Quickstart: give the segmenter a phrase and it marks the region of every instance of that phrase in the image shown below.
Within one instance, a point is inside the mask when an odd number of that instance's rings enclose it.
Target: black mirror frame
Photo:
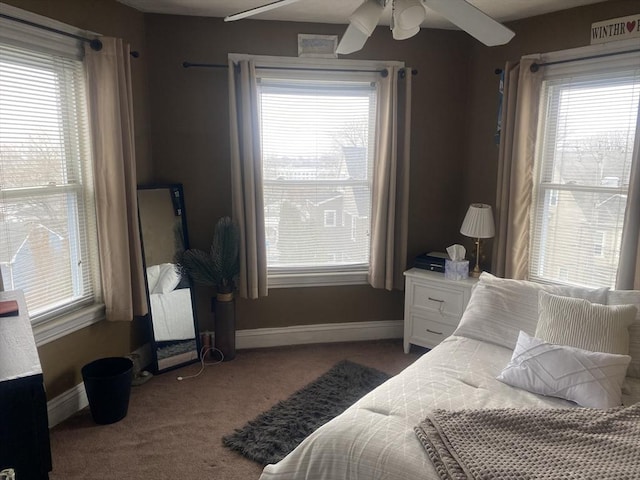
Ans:
[[[148,283],[146,259],[144,251],[144,241],[142,237],[142,227],[139,206],[138,207],[138,222],[139,226],[145,287],[148,312],[145,317],[149,328],[150,336],[150,342],[152,354],[152,372],[155,374],[164,373],[188,365],[201,361],[201,346],[197,315],[195,298],[193,284],[187,276],[189,286],[194,324],[195,340],[197,352],[196,358],[160,369],[158,365],[157,346],[154,331]],[[183,187],[181,183],[169,183],[167,184],[141,184],[137,186],[136,195],[139,190],[149,190],[166,189],[170,190],[174,209],[180,210],[179,214],[181,218],[183,237],[183,244],[185,250],[189,249],[189,241],[186,216],[186,210]],[[175,197],[175,192],[178,192],[178,196],[180,200],[180,205],[176,208]]]

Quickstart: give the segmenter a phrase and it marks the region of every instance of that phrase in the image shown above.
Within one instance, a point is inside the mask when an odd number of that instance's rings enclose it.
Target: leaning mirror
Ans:
[[[189,248],[182,186],[178,184],[157,186],[138,186],[138,203],[140,227],[152,339],[152,347],[156,373],[177,367],[198,360],[198,339],[197,326],[192,289],[187,275],[181,275],[176,260],[184,250]]]

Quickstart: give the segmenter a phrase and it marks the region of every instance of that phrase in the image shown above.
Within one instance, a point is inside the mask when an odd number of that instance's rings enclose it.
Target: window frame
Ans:
[[[599,193],[614,195],[627,193],[628,188],[624,186],[560,184],[545,180],[541,159],[544,140],[544,121],[547,111],[542,94],[544,86],[541,91],[541,107],[538,116],[538,123],[533,174],[533,187],[531,203],[529,246],[529,280],[539,283],[550,284],[573,284],[571,282],[546,277],[539,274],[536,266],[544,263],[544,254],[541,245],[534,242],[534,234],[537,222],[544,222],[544,214],[552,208],[557,208],[560,194],[564,192]],[[544,81],[552,81],[559,78],[565,78],[574,74],[597,74],[612,70],[628,70],[629,66],[640,59],[640,54],[637,50],[638,44],[637,39],[609,44],[602,44],[549,53],[537,58],[538,62],[549,62],[553,64],[544,67]],[[593,253],[592,259],[603,258],[608,239],[605,233],[602,244],[602,255],[598,256]],[[591,234],[602,233],[597,228]],[[554,202],[553,194],[554,190],[557,197]],[[636,135],[640,134],[636,128]],[[540,246],[540,251],[535,250]]]
[[[404,67],[404,62],[390,61],[349,60],[343,59],[260,56],[233,53],[228,55],[229,61],[236,62],[243,60],[251,60],[255,62],[258,78],[282,78],[282,70],[291,69],[287,73],[287,80],[334,80],[338,78],[346,78],[358,81],[376,82],[376,88],[379,92],[378,84],[376,80],[379,71],[395,66],[399,68]],[[368,284],[369,263],[363,264],[327,268],[321,267],[288,269],[279,267],[269,267],[267,273],[269,288],[288,288],[357,285],[364,285]],[[372,161],[375,161],[375,143],[374,154]],[[338,219],[336,214],[336,224]]]
[[[99,262],[95,263],[90,274],[95,286],[93,298],[78,302],[74,307],[52,310],[32,319],[32,328],[37,345],[40,346],[56,340],[105,319],[105,307],[101,300]],[[69,51],[73,49],[76,53],[76,59],[83,60],[84,42],[76,38],[69,37],[22,23],[2,18],[0,22],[0,41],[20,47],[47,54],[69,56]],[[84,38],[100,36],[94,32],[83,30],[46,17],[11,6],[3,4],[2,9],[4,14]],[[82,185],[73,184],[57,186],[38,187],[39,193],[46,195],[61,193],[71,193],[84,199],[85,208],[93,210],[93,199],[87,202],[87,195],[93,195],[93,184],[86,184],[88,178],[83,178]],[[84,218],[90,229],[95,227],[95,213]],[[92,258],[99,247],[88,238],[88,245]],[[89,120],[87,115],[87,125],[90,130]],[[18,194],[8,193],[15,198]],[[86,139],[90,141],[91,131]]]
[[[325,210],[323,211],[324,215],[324,226],[327,227],[336,227],[338,226],[337,219],[337,211],[334,209],[328,209],[330,210]],[[329,220],[332,218],[332,221]]]
[[[604,258],[604,254],[606,246],[607,236],[607,232],[600,230],[595,230],[593,233],[594,237],[593,248],[594,246],[593,253],[594,257],[599,258]]]

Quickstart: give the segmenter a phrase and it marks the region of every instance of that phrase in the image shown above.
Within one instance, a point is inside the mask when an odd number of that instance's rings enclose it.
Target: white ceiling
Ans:
[[[152,13],[214,17],[224,17],[228,15],[272,2],[274,0],[117,0],[143,12]],[[295,3],[252,17],[259,20],[273,20],[320,23],[347,24],[349,16],[364,0],[301,0]],[[602,2],[604,0],[467,0],[473,5],[500,22],[505,22],[585,5]],[[450,29],[456,28],[449,21],[430,11],[422,27]],[[380,24],[389,25],[391,10],[390,1]]]

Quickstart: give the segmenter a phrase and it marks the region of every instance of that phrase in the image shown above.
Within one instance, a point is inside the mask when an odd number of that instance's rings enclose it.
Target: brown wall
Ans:
[[[498,77],[493,71],[503,67],[506,60],[516,60],[524,54],[565,49],[589,44],[589,27],[592,22],[638,12],[636,0],[608,2],[511,23],[517,36],[505,47],[488,48],[461,32],[425,30],[411,40],[394,42],[387,27],[379,27],[363,50],[349,58],[400,60],[420,71],[413,84],[412,151],[408,260],[425,251],[440,250],[453,243],[461,243],[472,249],[472,241],[458,233],[467,206],[473,202],[495,203],[497,148],[493,141],[496,122]],[[147,37],[151,50],[150,73],[151,79],[152,139],[157,180],[184,182],[192,245],[201,249],[209,246],[215,219],[230,214],[230,174],[228,136],[227,75],[225,70],[182,69],[182,61],[226,64],[227,53],[297,56],[297,33],[342,34],[344,26],[246,20],[227,24],[218,19],[157,15],[147,15]],[[252,301],[240,300],[237,306],[238,329],[289,325],[401,318],[403,294],[384,292],[362,286],[354,287],[272,290],[267,298]],[[198,290],[200,323],[203,328],[211,328],[208,298],[211,292]]]
[[[84,29],[108,36],[116,36],[124,39],[141,54],[140,58],[132,60],[132,76],[135,118],[135,134],[137,161],[137,174],[141,182],[149,182],[153,178],[150,147],[150,126],[148,109],[147,61],[144,14],[111,0],[3,0],[5,3]],[[101,322],[40,347],[39,352],[44,374],[48,399],[53,398],[81,382],[80,368],[91,360],[105,356],[126,354],[146,341],[147,327],[143,321],[133,322]]]
[[[111,0],[3,0],[7,3],[86,29],[126,39],[142,56],[132,62],[139,182],[182,182],[184,186],[192,247],[208,248],[216,219],[231,212],[228,132],[227,75],[225,70],[182,69],[182,61],[226,63],[227,52],[295,56],[297,52],[297,33],[342,34],[344,26],[279,22],[243,21],[227,24],[218,19],[143,14]],[[518,35],[505,47],[486,48],[462,32],[425,30],[410,40],[394,42],[386,26],[378,28],[363,51],[350,58],[400,60],[420,71],[414,79],[412,123],[413,127],[408,258],[428,250],[441,250],[453,242],[469,242],[457,233],[468,204],[474,200],[494,204],[497,150],[493,142],[497,104],[497,79],[494,70],[524,54],[557,50],[589,44],[589,25],[594,21],[637,13],[637,0],[623,0],[604,3],[510,24]],[[359,286],[272,290],[266,299],[238,302],[238,329],[317,323],[401,319],[403,294]],[[80,383],[80,366],[100,356],[126,353],[145,341],[145,328],[140,322],[102,322],[39,348],[49,399]],[[201,326],[209,329],[208,290],[199,290]]]
[[[156,181],[184,183],[188,223],[192,246],[206,249],[210,246],[215,220],[231,212],[227,71],[223,69],[182,68],[182,61],[227,64],[227,53],[246,53],[264,55],[297,56],[297,33],[342,34],[345,26],[245,20],[226,24],[221,19],[160,15],[147,15],[147,41],[151,51],[150,59],[152,135]],[[469,38],[461,32],[425,30],[412,39],[401,42],[393,41],[388,27],[379,27],[362,52],[350,58],[396,60],[402,61],[420,71],[413,83],[412,153],[410,203],[412,207],[409,228],[409,258],[430,249],[444,249],[459,227],[461,206],[453,192],[460,187],[464,158],[464,144],[460,140],[461,129],[465,124],[467,102]],[[367,286],[332,288],[273,289],[265,299],[237,302],[237,327],[241,329],[322,323],[402,319],[403,293],[372,289]],[[209,291],[202,289],[198,291],[200,325],[210,329]]]
[[[489,49],[476,42],[472,45],[470,68],[468,122],[465,143],[467,147],[465,177],[463,193],[465,206],[472,202],[482,202],[495,205],[496,190],[498,147],[494,144],[493,137],[496,128],[498,76],[494,72],[496,68],[502,69],[507,61],[516,61],[524,55],[556,51],[590,45],[590,25],[595,22],[640,13],[640,3],[636,0],[606,1],[605,2],[585,7],[572,9],[510,23],[509,27],[517,33],[514,39],[507,45]]]

